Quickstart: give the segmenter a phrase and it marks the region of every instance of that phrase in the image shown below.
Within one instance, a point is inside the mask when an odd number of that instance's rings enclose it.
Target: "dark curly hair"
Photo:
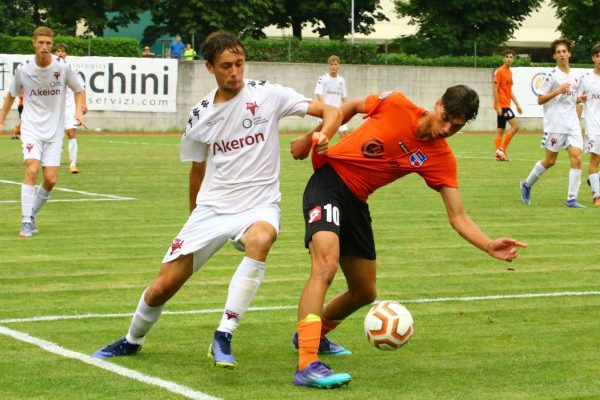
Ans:
[[[479,105],[479,97],[476,91],[465,85],[457,85],[448,88],[442,97],[442,104],[447,115],[451,118],[457,118],[464,117],[466,122],[474,120],[477,116]]]

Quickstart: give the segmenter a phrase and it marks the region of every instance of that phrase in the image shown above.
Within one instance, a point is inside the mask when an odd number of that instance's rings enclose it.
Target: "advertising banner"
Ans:
[[[69,56],[66,61],[77,69],[85,79],[88,110],[95,110],[145,112],[176,112],[176,99],[178,66],[177,60],[171,59],[126,58],[112,57],[83,57]],[[8,89],[16,68],[21,63],[34,55],[10,55],[0,54],[0,96],[4,97]]]

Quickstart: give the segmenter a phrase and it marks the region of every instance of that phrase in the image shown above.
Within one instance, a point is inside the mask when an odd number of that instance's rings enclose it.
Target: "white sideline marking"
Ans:
[[[79,194],[89,196],[95,196],[100,198],[90,199],[61,199],[56,200],[50,199],[49,202],[74,202],[97,201],[113,201],[136,200],[132,197],[125,197],[106,194],[102,194],[90,192],[74,190],[71,189],[55,187],[53,190]],[[11,184],[16,185],[20,185],[23,183],[14,181],[4,180],[0,179],[0,183]],[[5,201],[0,201],[0,203],[20,203],[20,200],[7,200]]]
[[[95,359],[90,356],[70,350],[64,348],[54,343],[32,336],[28,334],[0,326],[0,334],[6,335],[23,342],[31,344],[41,348],[44,350],[62,357],[78,360],[82,362],[108,371],[113,373],[151,385],[160,387],[169,391],[191,399],[202,400],[218,400],[218,398],[195,390],[186,386],[141,373],[106,361],[102,359]]]
[[[503,295],[477,296],[455,297],[431,298],[411,299],[395,300],[401,303],[405,304],[412,303],[425,303],[440,302],[463,301],[494,300],[529,298],[554,297],[579,296],[591,296],[600,295],[600,291],[584,291],[582,292],[564,292],[542,293],[534,293]],[[51,316],[41,316],[26,318],[17,318],[0,320],[0,324],[31,322],[80,319],[132,317],[131,313],[115,313],[113,314],[85,314],[73,315]],[[222,313],[224,309],[205,309],[201,310],[173,311],[164,311],[162,315],[204,314],[215,313]],[[294,305],[282,306],[249,307],[248,311],[265,311],[295,309],[298,307]],[[378,300],[372,304],[380,303]]]
[[[91,139],[88,141],[105,143],[118,144],[123,144],[142,145],[149,145],[149,143],[143,142],[135,142],[123,141],[105,140]]]

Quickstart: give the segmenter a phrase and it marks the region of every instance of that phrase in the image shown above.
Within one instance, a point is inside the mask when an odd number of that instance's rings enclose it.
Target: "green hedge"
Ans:
[[[137,39],[129,38],[95,38],[87,39],[69,36],[56,36],[53,43],[65,43],[68,47],[69,51],[69,55],[78,56],[103,56],[126,57],[141,57],[140,45]],[[3,34],[0,38],[0,52],[7,54],[33,54],[32,37],[9,37]]]
[[[354,44],[344,41],[314,41],[306,40],[302,41],[295,39],[266,39],[258,40],[247,38],[242,41],[246,47],[248,61],[290,62],[303,63],[326,63],[329,56],[334,54],[339,56],[342,63],[351,64],[373,64],[377,57],[378,44],[372,43],[366,43]]]

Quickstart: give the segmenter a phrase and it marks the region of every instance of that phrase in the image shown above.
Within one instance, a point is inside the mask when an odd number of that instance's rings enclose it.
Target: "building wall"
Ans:
[[[401,90],[417,104],[427,109],[432,109],[436,100],[441,96],[447,87],[458,84],[465,84],[476,90],[480,97],[480,109],[477,119],[465,127],[465,131],[494,131],[496,127],[496,114],[492,107],[492,81],[493,68],[456,68],[368,65],[342,65],[340,73],[346,80],[349,97],[359,97],[390,90]],[[185,128],[190,110],[196,104],[215,86],[214,77],[208,73],[203,62],[179,62],[177,98],[177,112],[173,113],[91,111],[85,116],[90,128],[116,131],[181,131]],[[300,64],[247,62],[245,75],[247,79],[265,80],[293,88],[308,97],[314,98],[314,89],[318,77],[327,71],[326,64]],[[287,117],[280,124],[282,131],[310,129],[314,123],[314,118]],[[542,123],[540,118],[522,118],[521,125],[524,129],[537,130],[541,129]],[[16,122],[17,111],[10,113],[6,126],[8,130]],[[360,124],[362,120],[357,116],[350,123],[351,129]]]

